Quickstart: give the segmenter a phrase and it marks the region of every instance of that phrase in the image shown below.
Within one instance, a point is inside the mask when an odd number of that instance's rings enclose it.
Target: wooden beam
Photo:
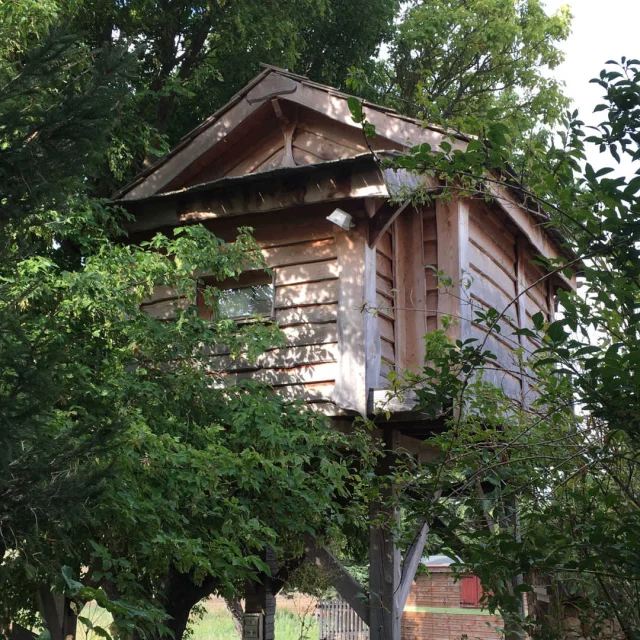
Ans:
[[[375,248],[379,240],[394,222],[399,215],[411,204],[411,200],[407,200],[399,206],[395,207],[388,205],[384,207],[377,212],[370,222],[368,243],[371,248]]]
[[[393,414],[403,412],[414,411],[418,403],[417,397],[414,391],[410,390],[402,394],[402,399],[387,389],[370,389],[370,402],[369,413],[373,413],[377,411],[387,411]]]
[[[396,596],[396,609],[397,615],[401,616],[407,601],[415,575],[420,563],[426,542],[429,530],[429,526],[426,521],[417,533],[416,537],[406,553],[403,564],[400,584]]]
[[[315,538],[308,536],[305,541],[305,553],[309,560],[322,569],[330,579],[332,584],[349,605],[368,626],[370,622],[370,615],[368,602],[369,598],[368,594],[356,579],[352,577],[336,557],[325,547],[317,547]]]
[[[385,198],[365,198],[364,201],[365,211],[369,219],[373,218],[381,207],[385,204],[386,200]]]
[[[523,238],[519,236],[516,240],[515,252],[516,254],[515,268],[516,284],[516,315],[519,329],[526,328],[526,293],[524,293],[526,285],[525,280],[523,260]],[[529,388],[526,372],[523,366],[521,366],[520,376],[521,382],[521,401],[525,403]],[[523,350],[524,355],[526,346],[526,338],[520,334],[518,338],[519,345]]]
[[[283,110],[278,98],[270,100],[279,123],[284,139],[284,151],[283,158],[280,164],[281,167],[295,167],[296,163],[293,156],[293,148],[292,146],[293,138],[298,122],[298,109],[294,108],[290,118],[286,116]]]
[[[379,500],[372,503],[370,510],[370,551],[369,574],[370,600],[370,640],[400,640],[401,636],[400,618],[402,613],[397,610],[397,596],[401,580],[401,557],[396,542],[396,537],[400,522],[400,514],[395,502],[395,486],[387,486],[382,489]],[[398,449],[400,431],[393,428],[385,433],[387,452],[382,459],[380,466],[381,473],[385,475],[391,471],[395,458],[394,451]]]
[[[365,309],[363,313],[364,335],[364,341],[366,353],[365,368],[366,366],[365,377],[364,402],[361,408],[364,416],[368,411],[368,402],[370,390],[376,387],[380,376],[382,343],[381,342],[379,317],[373,313],[377,303],[377,292],[376,251],[364,243],[362,248],[364,263],[364,285]]]

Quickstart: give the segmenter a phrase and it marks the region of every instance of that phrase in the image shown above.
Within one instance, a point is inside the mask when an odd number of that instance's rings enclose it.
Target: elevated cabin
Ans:
[[[256,366],[238,361],[226,361],[231,380],[249,377],[268,382],[287,396],[303,398],[331,417],[370,413],[386,396],[389,372],[419,368],[424,358],[424,334],[441,326],[444,314],[460,318],[448,331],[454,337],[485,337],[482,327],[473,322],[474,309],[493,307],[500,311],[509,307],[499,335],[489,336],[486,344],[497,357],[497,367],[484,375],[515,397],[526,397],[528,389],[513,355],[514,347],[532,348],[528,340],[510,335],[515,327],[532,327],[532,316],[540,310],[548,320],[553,314],[555,290],[574,286],[575,282],[560,275],[545,279],[533,256],[558,257],[563,249],[541,224],[544,220],[523,208],[509,191],[496,186],[493,200],[467,198],[416,206],[402,199],[404,193],[418,185],[437,194],[440,186],[430,179],[384,168],[378,159],[425,142],[436,148],[450,134],[380,106],[364,103],[365,116],[376,128],[376,137],[366,141],[360,125],[353,122],[345,94],[277,68],[268,67],[221,109],[186,136],[179,145],[115,197],[136,216],[129,233],[136,239],[180,225],[203,223],[222,238],[232,240],[239,226],[252,226],[274,275],[247,273],[237,281],[225,283],[224,312],[239,317],[254,311],[273,318],[287,335],[287,348],[268,351]],[[171,317],[175,300],[161,290],[144,308],[157,317]],[[337,208],[351,215],[355,226],[346,230],[326,219]],[[454,279],[453,287],[438,287],[435,271],[441,270]],[[466,140],[456,137],[453,144],[463,147]],[[514,305],[509,302],[526,290]]]
[[[372,412],[386,398],[390,371],[418,370],[424,362],[424,335],[442,326],[445,315],[459,320],[446,329],[452,338],[486,337],[483,328],[474,322],[474,309],[492,307],[500,311],[508,307],[499,335],[487,336],[487,345],[497,357],[497,365],[483,374],[515,398],[526,400],[530,392],[513,350],[536,348],[527,339],[511,334],[516,327],[532,327],[535,313],[552,318],[556,290],[575,286],[575,277],[546,277],[534,261],[535,256],[561,257],[561,243],[544,228],[544,218],[522,207],[511,191],[494,185],[489,198],[438,198],[423,206],[408,202],[405,194],[418,185],[437,196],[442,186],[432,179],[386,168],[380,158],[426,142],[436,149],[451,134],[373,104],[364,103],[365,118],[376,127],[375,139],[365,139],[361,126],[352,120],[346,94],[277,68],[268,67],[220,110],[187,135],[178,146],[115,196],[135,216],[129,230],[134,242],[180,225],[202,223],[225,240],[233,240],[239,226],[251,226],[273,275],[251,271],[232,281],[217,284],[224,292],[219,312],[236,319],[257,312],[275,320],[286,336],[286,347],[265,352],[257,365],[216,355],[230,382],[248,377],[270,383],[280,394],[302,398],[337,421]],[[428,533],[425,523],[402,562],[389,528],[371,526],[369,596],[339,565],[327,549],[307,548],[308,557],[328,571],[337,589],[370,628],[372,640],[400,640],[402,615]],[[381,432],[389,449],[403,448],[418,456],[433,456],[420,440],[432,429],[408,403],[395,402]],[[144,308],[156,317],[170,318],[177,302],[168,291],[158,290]],[[451,287],[437,287],[437,269],[453,278]],[[254,613],[269,610],[266,594]],[[466,139],[453,137],[453,145],[462,148]],[[264,639],[271,640],[272,628],[266,625]],[[354,224],[344,224],[344,213],[350,215]]]

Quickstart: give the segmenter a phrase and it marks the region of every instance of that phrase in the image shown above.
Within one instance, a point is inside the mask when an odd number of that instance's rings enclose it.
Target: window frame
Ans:
[[[254,316],[259,315],[265,321],[275,321],[275,303],[276,291],[275,270],[270,273],[265,270],[253,270],[244,272],[234,277],[230,277],[223,280],[218,280],[211,276],[199,278],[196,295],[196,304],[199,317],[211,321],[215,320],[214,310],[205,306],[204,293],[206,288],[213,287],[221,291],[228,290],[239,290],[249,288],[255,285],[271,285],[273,292],[270,311],[268,313],[226,317],[221,318],[234,321],[239,324],[255,322],[259,320]]]

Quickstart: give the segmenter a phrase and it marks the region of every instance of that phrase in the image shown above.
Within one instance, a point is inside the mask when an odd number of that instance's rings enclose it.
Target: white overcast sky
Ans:
[[[566,94],[574,100],[574,107],[579,109],[580,116],[588,125],[598,121],[598,114],[593,114],[593,109],[601,100],[603,89],[596,84],[589,84],[589,80],[597,76],[607,60],[618,60],[623,56],[640,59],[640,0],[546,0],[547,12],[554,12],[563,6],[568,5],[573,16],[571,36],[561,46],[565,53],[565,62],[553,71],[552,75],[566,83]],[[595,165],[600,164],[590,152],[589,159]]]
[[[572,32],[567,41],[560,45],[565,52],[565,62],[553,71],[553,75],[566,83],[566,93],[575,100],[575,105],[584,117],[590,114],[602,95],[602,90],[599,86],[588,83],[590,79],[597,76],[607,60],[618,60],[623,56],[630,58],[640,58],[640,0],[546,0],[546,5],[549,12],[554,12],[563,6],[568,5],[573,15]]]

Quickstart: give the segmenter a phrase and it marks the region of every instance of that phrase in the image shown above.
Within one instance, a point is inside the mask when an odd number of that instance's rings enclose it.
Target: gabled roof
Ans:
[[[334,121],[337,126],[361,132],[361,125],[353,122],[347,101],[350,96],[329,86],[313,82],[307,78],[276,67],[262,65],[265,69],[231,99],[227,104],[182,138],[179,144],[166,155],[137,176],[135,180],[114,195],[115,199],[128,200],[145,198],[167,190],[173,191],[193,184],[194,175],[206,162],[206,158],[217,155],[216,148],[233,146],[232,139],[238,136],[238,130],[248,126],[252,120],[264,118],[267,111],[271,112],[270,102],[278,102]],[[397,150],[426,142],[436,147],[445,136],[466,140],[462,136],[402,115],[393,109],[363,101],[364,112],[368,121],[375,125],[377,142],[373,145],[382,149]]]

